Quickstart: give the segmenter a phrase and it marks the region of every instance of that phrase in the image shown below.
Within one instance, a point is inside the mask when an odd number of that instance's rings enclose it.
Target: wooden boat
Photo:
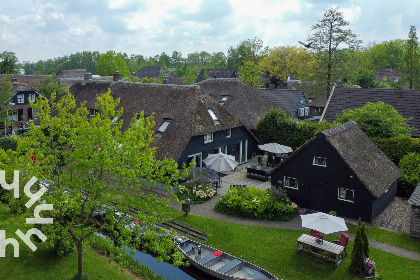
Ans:
[[[229,280],[233,279],[237,280],[250,279],[279,279],[267,271],[253,264],[229,254],[218,250],[206,245],[196,242],[184,237],[175,237],[175,244],[190,263],[192,265],[203,272],[212,276],[218,279]]]

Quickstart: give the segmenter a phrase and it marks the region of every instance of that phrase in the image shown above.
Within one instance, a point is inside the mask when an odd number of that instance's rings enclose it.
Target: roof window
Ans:
[[[215,125],[216,124],[220,124],[220,121],[219,120],[212,109],[208,109],[208,113],[209,113]]]
[[[219,104],[223,104],[222,105],[225,103],[229,96],[227,95],[222,95],[221,99],[219,100]]]
[[[167,118],[166,117],[158,128],[155,134],[154,133],[154,137],[156,137],[160,138],[165,130],[166,130],[168,126],[171,121],[171,119]]]

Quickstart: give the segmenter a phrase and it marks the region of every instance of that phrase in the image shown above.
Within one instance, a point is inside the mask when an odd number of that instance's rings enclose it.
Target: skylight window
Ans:
[[[114,122],[118,121],[119,117],[114,117],[111,121],[111,123],[116,123]]]
[[[219,104],[224,104],[225,103],[229,96],[227,95],[223,95],[219,101]]]
[[[208,113],[209,113],[215,125],[216,124],[220,124],[220,121],[219,120],[212,109],[208,109]]]
[[[171,121],[171,119],[164,119],[160,126],[158,128],[155,134],[153,135],[156,137],[161,137],[163,133],[167,128],[169,124]]]

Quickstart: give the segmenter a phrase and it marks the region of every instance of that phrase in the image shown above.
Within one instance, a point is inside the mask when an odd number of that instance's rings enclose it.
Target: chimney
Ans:
[[[115,71],[115,73],[113,75],[113,81],[117,82],[117,81],[121,80],[121,75],[119,71]]]
[[[84,80],[85,82],[91,80],[92,78],[92,73],[88,72],[89,73],[85,73],[84,76]]]

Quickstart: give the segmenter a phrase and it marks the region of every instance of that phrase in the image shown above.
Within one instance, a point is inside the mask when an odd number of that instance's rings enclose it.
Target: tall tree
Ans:
[[[130,73],[122,56],[118,54],[113,51],[109,51],[106,53],[101,55],[96,65],[96,72],[98,75],[105,76],[111,76],[117,71],[121,72],[122,77],[126,77],[130,76]]]
[[[362,43],[353,32],[349,29],[344,28],[349,25],[349,22],[344,20],[343,14],[336,8],[332,7],[324,11],[323,18],[316,24],[312,27],[312,35],[308,38],[309,42],[306,46],[314,49],[318,58],[319,68],[317,81],[321,83],[323,89],[327,96],[329,96],[332,86],[338,79],[335,72],[336,67],[339,65],[340,59],[339,51],[341,46],[345,43],[350,48],[357,48]]]
[[[246,83],[254,87],[262,87],[261,81],[262,67],[260,64],[261,59],[263,59],[267,54],[268,48],[263,46],[263,40],[256,38],[248,39],[244,41],[238,46],[237,51],[238,56],[240,60],[239,73],[239,77]]]
[[[405,75],[405,79],[408,83],[410,89],[413,89],[414,85],[419,85],[419,58],[420,60],[419,53],[419,47],[418,38],[416,34],[416,26],[411,26],[408,36],[408,40],[406,42],[404,55],[404,59],[406,71],[404,71]]]
[[[10,100],[13,95],[12,91],[11,93],[12,85],[9,75],[5,75],[3,78],[2,82],[0,84],[0,123],[4,123],[5,130],[7,129],[9,122],[11,122],[12,121],[8,119],[8,114],[10,107]]]
[[[0,54],[0,74],[15,74],[19,73],[18,63],[18,59],[15,54],[16,53],[5,51]]]
[[[95,107],[98,112],[95,117],[89,118],[90,113],[83,103],[78,106],[70,93],[57,100],[54,93],[49,101],[42,96],[34,106],[40,113],[41,126],[37,127],[31,125],[30,133],[18,139],[18,151],[16,155],[26,173],[41,179],[47,179],[53,181],[50,185],[51,194],[43,196],[48,204],[53,204],[53,209],[43,214],[53,218],[53,224],[42,225],[42,230],[52,244],[59,239],[71,240],[78,252],[78,276],[81,280],[84,276],[83,263],[83,247],[96,232],[111,232],[115,244],[138,248],[140,241],[148,249],[155,251],[164,261],[174,256],[176,264],[179,259],[179,253],[172,254],[173,244],[169,236],[159,240],[155,225],[167,219],[170,211],[170,202],[166,199],[159,200],[155,195],[145,195],[144,191],[155,182],[160,182],[168,186],[185,177],[188,167],[181,174],[175,161],[170,159],[155,160],[156,149],[151,147],[154,122],[151,117],[145,118],[143,112],[132,117],[128,130],[121,131],[123,108],[119,109],[119,99],[114,99],[109,91],[97,97]],[[137,234],[133,241],[130,229],[125,226],[129,219],[138,219],[150,234]],[[127,213],[130,206],[141,210],[131,217],[117,213]],[[102,220],[95,219],[94,213],[103,213]],[[32,154],[36,155],[36,162],[31,162],[28,157]]]

